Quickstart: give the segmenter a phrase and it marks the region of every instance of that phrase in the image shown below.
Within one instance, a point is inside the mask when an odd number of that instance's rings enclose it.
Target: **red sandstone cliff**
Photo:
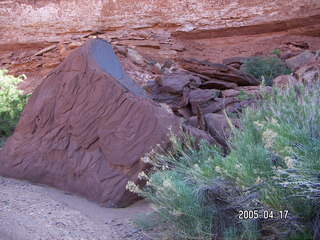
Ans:
[[[217,1],[201,0],[178,0],[174,1],[162,0],[84,0],[80,1],[72,0],[0,0],[0,68],[9,69],[12,75],[26,74],[29,80],[22,88],[30,93],[52,69],[58,65],[76,48],[80,46],[87,40],[89,35],[96,34],[112,43],[113,46],[120,47],[116,52],[120,58],[124,59],[126,70],[134,79],[140,82],[153,78],[146,69],[146,62],[137,68],[126,60],[126,52],[128,48],[134,49],[143,56],[148,64],[157,62],[163,65],[166,60],[170,61],[180,58],[195,58],[222,63],[223,59],[233,57],[245,57],[259,53],[271,53],[275,48],[286,49],[288,42],[304,42],[308,44],[311,51],[317,51],[320,47],[320,0],[276,0],[272,1],[256,0],[221,0]]]
[[[293,28],[308,27],[310,31],[316,34],[311,27],[320,23],[320,2],[316,0],[290,0],[286,1],[280,0],[267,1],[263,0],[220,0],[216,1],[202,0],[177,0],[173,1],[165,0],[152,1],[148,0],[85,0],[81,1],[71,0],[1,0],[0,5],[0,49],[11,51],[14,43],[21,43],[34,44],[40,42],[53,42],[68,38],[73,34],[97,31],[104,31],[111,32],[116,30],[133,29],[166,29],[177,34],[181,32],[202,32],[194,36],[202,38],[217,36],[225,36],[249,33],[259,33],[285,30]],[[222,31],[211,31],[218,29],[230,29]],[[232,29],[235,27],[246,27],[241,29]],[[212,30],[207,33],[202,30]]]

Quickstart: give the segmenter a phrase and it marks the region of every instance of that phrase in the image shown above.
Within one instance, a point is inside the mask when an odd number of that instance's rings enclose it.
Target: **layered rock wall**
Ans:
[[[277,25],[281,28],[286,28],[313,25],[319,23],[320,5],[319,0],[290,0],[286,1],[280,0],[269,1],[261,0],[221,0],[217,1],[201,0],[102,0],[85,0],[81,1],[71,0],[9,0],[0,2],[0,40],[2,49],[9,48],[14,43],[32,43],[44,41],[58,41],[73,34],[97,31],[110,31],[128,29],[142,29],[151,28],[168,29],[172,32],[184,32],[232,28],[264,24],[269,23],[274,23],[276,28],[271,30],[277,30]]]

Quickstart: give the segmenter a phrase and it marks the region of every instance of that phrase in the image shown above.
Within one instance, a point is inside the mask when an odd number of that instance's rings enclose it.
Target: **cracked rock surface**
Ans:
[[[177,118],[147,96],[138,84],[133,81],[123,70],[110,45],[103,40],[93,39],[78,49],[48,75],[34,92],[23,112],[14,134],[9,138],[0,154],[1,175],[48,185],[65,191],[79,194],[105,207],[125,207],[138,200],[138,196],[125,189],[128,181],[139,183],[138,174],[145,169],[147,165],[140,159],[162,142],[164,147],[169,141],[168,135],[170,125],[173,132],[178,131],[179,125]]]

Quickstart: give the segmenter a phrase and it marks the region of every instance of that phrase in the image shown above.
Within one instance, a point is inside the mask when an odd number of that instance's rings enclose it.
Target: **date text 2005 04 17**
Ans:
[[[287,219],[289,211],[287,210],[274,211],[272,210],[262,210],[264,211],[258,210],[240,210],[238,216],[238,218],[243,220],[258,219]]]

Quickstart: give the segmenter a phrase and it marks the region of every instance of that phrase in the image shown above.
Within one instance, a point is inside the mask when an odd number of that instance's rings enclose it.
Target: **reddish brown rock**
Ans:
[[[156,94],[160,92],[161,90],[160,84],[156,81],[152,80],[153,81],[149,81],[143,86],[144,90],[146,90],[151,96]]]
[[[247,58],[241,57],[234,57],[230,58],[227,58],[222,61],[222,64],[226,65],[237,64],[241,65],[246,62]]]
[[[201,81],[199,77],[191,75],[185,74],[174,74],[176,75],[164,76],[160,76],[156,78],[156,79],[160,85],[161,85],[163,90],[172,93],[182,93],[184,87],[188,86],[190,84],[197,86],[201,85]]]
[[[301,48],[300,51],[295,51],[293,52],[289,50],[290,51],[286,51],[282,53],[281,53],[279,57],[284,61],[288,59],[296,56],[303,52],[303,51]]]
[[[67,58],[67,57],[70,53],[70,52],[65,46],[61,45],[59,51],[60,57],[63,59]]]
[[[48,52],[56,48],[58,46],[54,45],[51,45],[53,46],[50,46],[41,50],[33,55],[35,56],[39,56],[43,55],[43,54]]]
[[[268,86],[260,87],[262,86],[244,86],[240,87],[234,88],[239,91],[243,91],[244,93],[248,95],[248,97],[255,97],[259,98],[261,97],[263,92],[273,93],[272,92],[272,87]]]
[[[307,50],[298,55],[290,58],[285,61],[288,66],[289,67],[295,69],[303,65],[305,65],[311,62],[315,59],[315,55],[309,51]]]
[[[239,101],[237,98],[233,97],[230,98],[218,98],[214,100],[211,100],[207,102],[200,104],[195,104],[191,105],[193,114],[196,115],[198,114],[198,105],[202,114],[213,113],[217,112],[225,108],[227,105],[238,102]]]
[[[186,47],[181,44],[175,43],[176,44],[172,44],[170,47],[170,49],[180,52],[186,51]]]
[[[123,40],[118,42],[119,45],[132,46],[142,47],[151,48],[159,49],[160,47],[160,45],[158,41],[150,40]]]
[[[167,142],[168,127],[172,126],[174,133],[178,128],[178,121],[174,116],[147,97],[141,88],[126,75],[113,52],[111,45],[101,40],[91,40],[74,52],[44,80],[35,91],[24,110],[15,132],[9,139],[1,152],[0,161],[0,174],[5,176],[28,180],[56,187],[67,192],[71,192],[81,195],[106,207],[125,207],[139,198],[135,195],[126,190],[125,186],[129,180],[137,183],[137,174],[147,166],[140,159],[158,144]]]
[[[123,46],[116,46],[118,45],[114,46],[113,45],[115,53],[120,55],[127,56],[127,48]]]
[[[287,44],[285,45],[292,46],[302,49],[309,49],[309,46],[307,42],[301,41],[290,41],[285,43]]]
[[[235,97],[239,94],[240,90],[230,89],[226,89],[228,90],[225,90],[221,92],[223,97]]]
[[[225,115],[221,114],[207,113],[209,114],[205,114],[204,119],[205,129],[218,144],[219,145],[224,147],[228,147],[228,139],[230,136],[230,126],[228,122],[228,120]],[[200,125],[196,116],[192,116],[184,123],[191,126],[195,128],[199,128],[199,124]],[[238,122],[235,120],[230,119],[230,121],[234,126],[238,126]]]
[[[188,107],[181,107],[183,108],[179,108],[177,111],[183,118],[187,119],[191,117],[193,113],[192,112],[190,108]]]
[[[68,45],[70,49],[75,49],[83,45],[83,42],[79,42],[73,41],[75,42],[72,42]]]
[[[158,102],[166,103],[167,104],[171,106],[175,106],[181,103],[182,97],[183,97],[182,94],[177,94],[164,91],[158,82],[159,81],[149,81],[144,87],[144,88],[149,94],[152,99]]]
[[[273,85],[277,87],[282,88],[295,84],[298,82],[296,78],[294,76],[290,75],[283,75],[279,76],[274,79],[273,80]]]
[[[233,102],[228,105],[225,106],[225,108],[229,114],[231,113],[235,114],[239,115],[237,114],[243,110],[241,109],[243,109],[247,107],[255,104],[259,100],[252,98],[246,100],[235,102]],[[222,113],[222,111],[220,111],[216,113]]]
[[[198,89],[194,89],[190,91],[189,96],[189,101],[192,105],[196,105],[205,103],[211,100],[216,98],[217,96],[218,91],[210,89],[204,89],[206,90]]]
[[[197,116],[191,116],[193,117],[189,117],[184,123],[191,126],[195,128],[198,128],[199,126]]]
[[[184,125],[186,124],[182,125],[182,129],[187,135],[194,136],[196,140],[196,143],[203,139],[210,143],[210,144],[214,144],[218,146],[220,146],[216,140],[209,134],[204,131],[201,130],[190,125]]]
[[[214,79],[235,83],[239,85],[259,85],[260,81],[257,79],[236,69],[222,64],[212,63],[208,61],[201,61],[193,59],[180,59],[180,65],[185,69],[189,71],[201,74]]]
[[[201,88],[206,89],[217,89],[222,90],[227,89],[234,88],[238,86],[236,83],[219,80],[213,79],[208,81],[207,81],[202,84],[201,87]]]
[[[135,64],[142,66],[145,66],[146,64],[142,56],[136,51],[130,48],[128,48],[127,53],[127,55],[129,59],[130,60]]]
[[[180,1],[121,0],[113,1],[95,0],[79,1],[61,0],[57,1],[39,0],[35,1],[25,0],[7,0],[0,3],[1,12],[0,16],[1,28],[1,44],[24,43],[35,43],[41,41],[56,41],[69,36],[83,34],[88,35],[88,31],[97,34],[102,32],[129,29],[136,29],[137,31],[163,28],[175,32],[187,33],[193,30],[192,36],[196,38],[203,38],[232,36],[236,37],[242,34],[248,35],[275,32],[297,28],[316,33],[319,29],[313,26],[319,23],[319,2],[315,0],[304,1],[298,0],[292,0],[288,3],[281,0],[266,1],[258,0],[248,0],[244,1],[232,0],[215,1],[201,0],[192,2]],[[138,34],[142,39],[145,35]]]
[[[294,75],[297,77],[298,81],[303,83],[307,84],[319,79],[320,75],[320,61],[319,63],[315,63],[308,65],[303,66],[298,69],[295,73]]]
[[[231,58],[227,58],[222,61],[223,64],[233,68],[240,69],[242,65],[242,64],[246,62],[247,58],[241,57],[233,57]]]
[[[204,117],[208,131],[213,138],[221,145],[225,147],[229,146],[228,140],[230,136],[230,127],[229,122],[225,115],[219,114],[209,113],[204,116]],[[229,119],[231,123],[235,126],[239,125],[238,124],[237,121]]]

